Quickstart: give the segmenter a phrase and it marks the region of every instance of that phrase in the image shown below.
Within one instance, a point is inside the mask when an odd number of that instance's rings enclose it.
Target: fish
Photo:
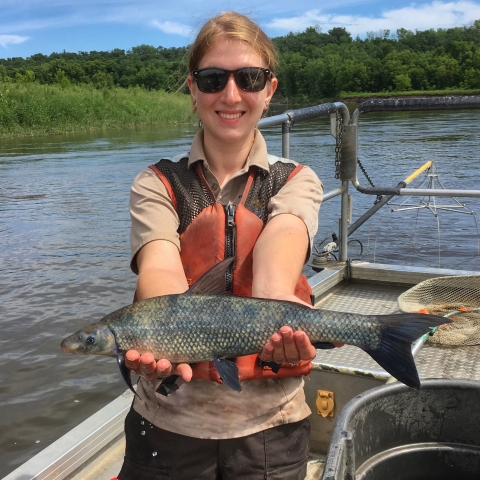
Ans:
[[[128,305],[105,316],[101,320],[86,327],[63,340],[60,346],[64,352],[87,355],[104,355],[116,357],[122,375],[129,388],[136,394],[131,382],[130,372],[125,365],[125,353],[132,348],[142,354],[150,351],[156,359],[166,359],[173,363],[195,363],[205,361],[213,362],[223,382],[236,391],[241,391],[237,365],[231,358],[259,353],[269,341],[271,336],[283,326],[290,326],[294,331],[303,330],[315,347],[324,348],[340,343],[360,347],[391,375],[408,386],[416,389],[420,388],[420,381],[411,350],[411,343],[438,325],[449,323],[447,318],[435,315],[412,313],[381,315],[366,315],[316,309],[294,302],[238,296],[225,292],[225,273],[236,257],[232,257],[220,262],[209,270],[185,293],[166,295],[150,298]],[[272,368],[276,373],[280,365],[271,363]]]

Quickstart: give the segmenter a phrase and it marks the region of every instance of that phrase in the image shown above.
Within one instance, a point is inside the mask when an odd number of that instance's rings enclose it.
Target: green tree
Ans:
[[[24,74],[23,74],[19,72],[16,73],[15,78],[16,83],[20,83],[24,84],[33,83],[35,82],[35,76],[34,72],[30,70],[26,70]]]
[[[100,89],[109,88],[113,86],[114,84],[113,76],[109,73],[102,71],[98,70],[92,77],[92,81],[96,88]]]
[[[58,69],[55,76],[55,83],[59,84],[62,88],[67,88],[70,84],[70,82],[65,73],[62,69]]]
[[[394,80],[395,90],[401,92],[411,90],[412,87],[411,80],[408,74],[399,74],[394,77]]]
[[[462,83],[462,87],[469,89],[475,89],[480,88],[480,69],[471,68],[466,71],[464,75],[464,79]]]
[[[334,39],[334,42],[339,44],[352,42],[352,38],[351,35],[345,28],[341,27],[336,27],[328,31],[328,35]]]
[[[5,66],[0,64],[0,82],[4,82],[4,79],[8,76],[7,74],[7,70]]]
[[[337,91],[354,92],[360,92],[364,90],[368,79],[368,70],[365,64],[361,62],[357,62],[352,59],[348,59],[341,64],[337,74]]]

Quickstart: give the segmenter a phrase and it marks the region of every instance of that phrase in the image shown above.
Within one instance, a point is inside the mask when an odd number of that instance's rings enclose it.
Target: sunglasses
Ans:
[[[227,70],[219,68],[205,68],[192,71],[192,75],[196,82],[199,90],[204,93],[216,93],[221,91],[226,87],[229,77],[233,74],[237,86],[242,90],[248,92],[258,92],[264,89],[267,81],[272,75],[269,69],[258,67],[245,67],[234,70]]]

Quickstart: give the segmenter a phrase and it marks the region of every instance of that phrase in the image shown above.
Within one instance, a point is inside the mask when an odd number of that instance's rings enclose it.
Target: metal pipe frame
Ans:
[[[361,113],[367,113],[377,111],[408,111],[450,109],[476,109],[480,108],[480,96],[450,96],[446,97],[434,97],[373,99],[364,102],[357,107],[352,116],[352,124],[357,125]],[[436,189],[418,189],[395,187],[391,188],[379,187],[368,187],[361,185],[358,178],[351,182],[360,193],[371,195],[414,196],[463,197],[480,198],[480,190]]]
[[[388,99],[375,99],[364,102],[356,109],[351,118],[348,109],[345,104],[338,102],[321,104],[316,106],[287,111],[282,114],[261,119],[258,124],[258,128],[282,124],[282,155],[285,159],[290,157],[290,133],[295,123],[327,116],[336,113],[340,114],[344,125],[357,125],[360,114],[375,111],[387,111],[426,110],[452,108],[480,108],[480,96],[461,96],[457,97],[439,97]],[[361,193],[369,195],[384,195],[389,196],[379,204],[364,215],[348,229],[348,180],[343,180],[341,187],[328,192],[324,196],[323,201],[329,200],[337,196],[341,195],[341,211],[339,233],[339,260],[343,262],[348,259],[348,236],[376,212],[383,205],[394,196],[410,196],[461,197],[480,198],[480,190],[436,189],[419,189],[407,188],[405,183],[401,182],[395,187],[368,187],[361,185],[357,178],[351,181],[353,186]]]
[[[359,192],[370,195],[381,195],[404,196],[417,196],[426,197],[430,196],[441,197],[463,197],[480,198],[480,190],[469,190],[447,189],[418,189],[414,188],[384,187],[369,187],[363,186],[356,180],[351,182]]]
[[[359,117],[361,113],[367,113],[375,111],[400,111],[427,110],[454,109],[471,109],[480,108],[480,96],[447,96],[445,97],[428,97],[406,98],[396,98],[376,99],[368,100],[360,104],[355,111],[352,117],[352,124],[357,125]]]
[[[339,262],[346,262],[348,258],[348,192],[348,181],[343,179],[342,184],[342,188],[343,190],[341,200],[341,214],[340,218],[339,241]]]
[[[342,185],[342,187],[335,189],[325,194],[324,193],[323,202],[324,202],[333,198],[337,196],[341,195],[346,191],[344,187]]]
[[[290,157],[290,133],[295,123],[301,122],[327,116],[337,112],[342,116],[343,123],[346,125],[350,122],[350,116],[347,106],[340,102],[320,104],[316,106],[293,110],[289,110],[281,114],[261,119],[258,124],[258,128],[278,125],[282,124],[282,155],[285,159]],[[324,195],[324,201],[339,195],[343,194],[343,187],[340,189],[336,189]]]
[[[327,116],[336,113],[340,114],[344,125],[350,124],[350,116],[349,111],[345,104],[339,102],[335,102],[294,110],[287,111],[282,114],[261,119],[257,127],[275,126],[274,125],[282,124],[282,155],[285,159],[290,157],[290,133],[295,123]],[[323,201],[326,201],[341,194],[341,201],[340,232],[339,236],[340,248],[340,261],[346,261],[348,257],[347,249],[348,239],[348,181],[342,181],[342,187],[331,191],[324,195]]]

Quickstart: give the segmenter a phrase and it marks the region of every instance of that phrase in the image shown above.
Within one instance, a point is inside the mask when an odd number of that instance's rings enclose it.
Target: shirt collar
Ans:
[[[251,166],[256,166],[268,172],[269,172],[269,166],[267,148],[264,138],[258,129],[255,132],[255,136],[253,144],[244,167],[245,171],[248,171]],[[208,164],[204,151],[203,142],[203,129],[197,132],[192,142],[190,152],[189,154],[188,167],[199,161],[203,161],[204,165]]]

